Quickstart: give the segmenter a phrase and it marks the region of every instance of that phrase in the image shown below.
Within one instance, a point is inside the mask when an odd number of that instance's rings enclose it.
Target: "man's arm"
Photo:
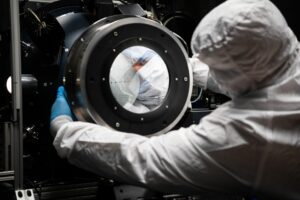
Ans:
[[[194,125],[188,128],[183,128],[164,135],[154,136],[150,138],[134,134],[119,132],[99,125],[81,122],[67,122],[60,127],[54,141],[54,145],[58,153],[62,158],[66,158],[71,163],[81,168],[105,177],[136,185],[141,185],[162,192],[172,192],[186,194],[193,194],[208,190],[226,190],[226,183],[232,186],[235,182],[218,164],[210,155],[209,151],[213,151],[227,141],[226,136],[222,132],[218,133],[206,134],[205,129],[198,125]],[[60,122],[53,120],[52,125]]]

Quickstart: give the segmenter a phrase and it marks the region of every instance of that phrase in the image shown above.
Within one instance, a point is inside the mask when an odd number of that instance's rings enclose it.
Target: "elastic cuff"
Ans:
[[[51,135],[55,138],[56,135],[58,131],[61,127],[63,125],[66,123],[73,122],[73,120],[70,116],[66,115],[61,115],[53,119],[50,123],[50,131]]]

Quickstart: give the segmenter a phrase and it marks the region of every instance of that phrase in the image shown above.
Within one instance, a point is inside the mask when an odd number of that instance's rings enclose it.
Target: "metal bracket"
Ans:
[[[32,189],[28,189],[24,190],[17,190],[15,191],[16,199],[17,200],[35,200],[34,193]]]

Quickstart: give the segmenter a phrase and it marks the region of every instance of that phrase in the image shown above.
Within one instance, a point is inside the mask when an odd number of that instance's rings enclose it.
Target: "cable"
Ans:
[[[201,88],[197,88],[201,90],[200,91],[196,99],[190,102],[193,103],[194,103],[198,101],[198,99],[199,101],[202,95],[203,91]]]
[[[186,42],[181,36],[174,32],[173,33],[180,41],[184,46],[184,48],[186,49],[188,56],[190,53],[189,48]]]

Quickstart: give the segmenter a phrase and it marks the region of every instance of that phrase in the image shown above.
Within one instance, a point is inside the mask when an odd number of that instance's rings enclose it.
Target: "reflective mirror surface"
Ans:
[[[141,46],[132,46],[122,51],[115,59],[110,70],[109,80],[112,93],[117,102],[124,108],[129,111],[135,113],[146,113],[157,109],[163,102],[167,94],[169,86],[169,75],[166,64],[158,54],[149,48]]]

